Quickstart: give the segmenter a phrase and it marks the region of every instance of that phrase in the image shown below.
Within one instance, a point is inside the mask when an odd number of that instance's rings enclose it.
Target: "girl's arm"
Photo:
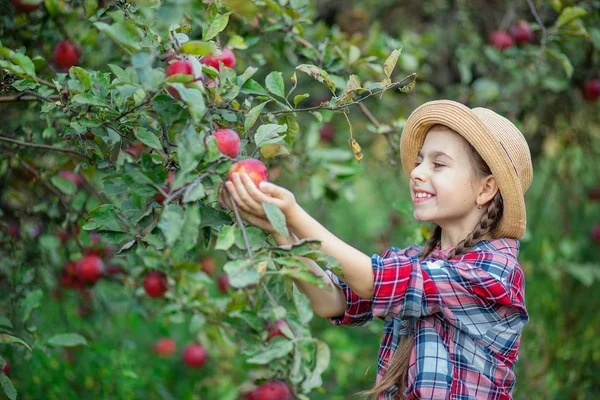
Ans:
[[[343,315],[347,306],[345,296],[341,288],[334,284],[331,279],[314,260],[304,257],[297,256],[295,257],[307,265],[312,273],[327,284],[327,289],[318,287],[308,282],[297,279],[293,279],[293,281],[300,291],[308,297],[311,307],[316,314],[323,318],[338,317]],[[298,239],[293,233],[290,239],[273,232],[273,236],[278,245],[286,245],[296,243]]]
[[[262,218],[266,217],[261,202],[273,203],[278,206],[286,217],[287,224],[298,237],[307,238],[313,238],[321,241],[321,249],[339,262],[344,273],[343,280],[356,294],[365,299],[369,299],[373,296],[374,276],[370,257],[342,241],[330,232],[304,210],[296,201],[292,192],[280,186],[267,182],[262,182],[259,190],[247,174],[234,174],[232,176],[232,182],[225,183],[237,205],[247,213]]]
[[[316,314],[323,318],[338,317],[343,315],[347,307],[345,294],[341,288],[334,284],[332,280],[321,268],[315,261],[304,257],[297,256],[295,257],[307,265],[312,273],[319,278],[326,284],[327,288],[321,288],[307,282],[293,278],[293,281],[300,291],[308,297],[311,307]],[[246,211],[245,207],[237,207],[242,218],[243,218],[251,224],[263,230],[271,233],[278,245],[289,245],[298,242],[298,238],[292,234],[287,238],[277,233],[271,223],[264,217],[259,217]],[[232,205],[228,197],[223,190],[219,194],[219,200],[225,204],[228,208],[232,209]],[[237,200],[235,204],[240,204]],[[235,193],[232,189],[232,195]]]

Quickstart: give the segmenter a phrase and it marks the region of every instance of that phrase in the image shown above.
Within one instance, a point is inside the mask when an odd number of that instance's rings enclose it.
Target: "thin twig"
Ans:
[[[143,102],[129,110],[127,110],[123,112],[114,119],[117,121],[121,119],[121,118],[138,110],[138,109],[143,107],[151,102],[152,98],[153,97],[150,97]]]
[[[46,81],[38,77],[34,78],[40,83],[51,88],[56,89],[57,89],[55,85],[52,83]]]
[[[56,100],[60,100],[60,95],[52,95],[48,97],[42,96],[34,92],[25,91],[17,95],[11,96],[0,97],[0,103],[13,102],[22,102],[37,101],[41,99],[49,102],[53,102]]]
[[[406,80],[412,80],[416,77],[416,73],[411,73],[413,74],[408,75],[400,81],[394,83],[385,89],[377,91],[370,92],[365,96],[351,102],[346,103],[332,107],[327,107],[317,106],[300,109],[261,112],[261,114],[274,114],[272,115],[287,113],[303,112],[307,112],[319,110],[329,110],[334,111],[347,108],[353,105],[359,104],[368,98],[381,93],[386,90],[393,89],[403,86]]]
[[[375,127],[379,128],[381,124],[380,123],[373,115],[364,104],[362,102],[358,104],[361,110],[367,117]]]
[[[0,141],[3,141],[27,147],[42,149],[60,152],[72,154],[76,155],[85,159],[92,163],[93,159],[90,157],[75,150],[59,148],[48,145],[30,143],[17,140],[1,136],[0,137]]]
[[[544,50],[546,44],[547,38],[547,30],[544,25],[534,5],[532,0],[527,0],[527,4],[528,3],[532,13],[538,24],[542,32],[542,35],[540,53]]]

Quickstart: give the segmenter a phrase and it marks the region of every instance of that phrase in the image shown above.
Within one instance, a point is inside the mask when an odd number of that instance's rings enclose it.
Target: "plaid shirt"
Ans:
[[[522,270],[517,261],[519,242],[513,239],[480,240],[469,253],[450,260],[444,260],[451,249],[442,250],[436,249],[421,263],[418,258],[422,248],[416,244],[405,249],[389,248],[381,255],[373,254],[374,290],[372,299],[362,299],[330,271],[326,272],[346,294],[347,306],[344,316],[329,319],[333,324],[359,326],[370,322],[375,316],[385,320],[383,338],[378,356],[377,383],[381,379],[393,354],[397,350],[400,336],[413,332],[415,340],[410,359],[406,394],[409,399],[473,399],[498,400],[510,399],[515,382],[514,366],[517,360],[521,333],[529,319],[525,306],[524,291],[525,284]],[[379,397],[380,400],[392,399],[399,389],[394,386]]]

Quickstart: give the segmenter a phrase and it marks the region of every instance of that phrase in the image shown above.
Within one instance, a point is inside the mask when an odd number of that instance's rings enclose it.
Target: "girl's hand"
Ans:
[[[254,226],[266,232],[270,233],[274,235],[277,234],[277,231],[266,217],[259,217],[249,213],[245,211],[238,206],[238,211],[241,217],[249,223]],[[219,192],[218,197],[220,202],[224,204],[228,209],[233,210],[233,206],[230,201],[229,197],[224,187],[222,187]]]
[[[282,187],[269,182],[262,182],[259,190],[247,174],[241,174],[235,173],[231,175],[233,182],[227,181],[226,186],[239,209],[246,214],[259,218],[266,219],[266,215],[262,205],[263,201],[277,205],[284,214],[289,225],[298,209],[298,204],[293,193]],[[249,219],[248,222],[252,223]]]

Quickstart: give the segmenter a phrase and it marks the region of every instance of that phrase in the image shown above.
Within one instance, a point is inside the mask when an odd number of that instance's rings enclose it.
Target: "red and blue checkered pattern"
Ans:
[[[441,250],[437,248],[422,263],[418,260],[422,247],[414,245],[404,249],[389,248],[381,255],[373,254],[374,292],[372,299],[362,299],[331,271],[326,272],[346,294],[347,306],[344,316],[329,319],[333,324],[359,326],[368,323],[376,316],[385,321],[382,341],[379,352],[377,382],[384,376],[388,362],[398,347],[400,337],[412,331],[416,337],[411,354],[406,394],[408,399],[473,399],[496,400],[512,399],[512,392],[515,382],[514,366],[517,360],[521,334],[529,319],[525,306],[524,292],[525,284],[522,270],[517,261],[519,241],[512,239],[481,240],[468,253],[449,260],[444,260],[451,249]],[[395,386],[380,396],[380,400],[393,399],[399,388]]]

